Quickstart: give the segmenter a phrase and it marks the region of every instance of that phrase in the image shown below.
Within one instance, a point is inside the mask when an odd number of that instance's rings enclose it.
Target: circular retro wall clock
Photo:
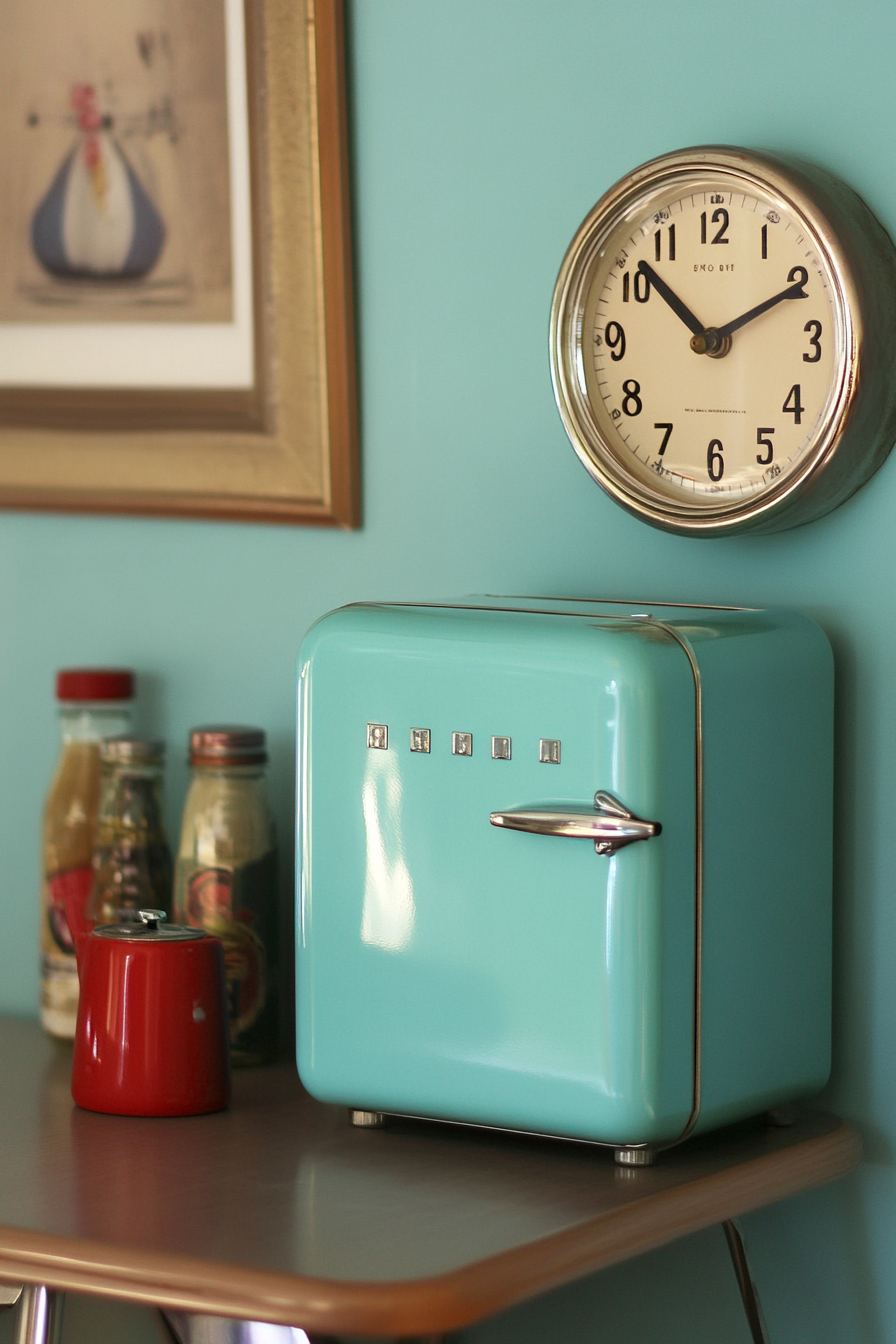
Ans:
[[[821,516],[844,501],[878,469],[896,439],[896,250],[866,205],[842,181],[817,167],[781,157],[728,147],[701,147],[664,155],[629,173],[598,202],[577,231],[559,272],[551,315],[551,361],[555,395],[567,433],[588,471],[618,503],[651,524],[680,534],[712,536],[789,528]]]

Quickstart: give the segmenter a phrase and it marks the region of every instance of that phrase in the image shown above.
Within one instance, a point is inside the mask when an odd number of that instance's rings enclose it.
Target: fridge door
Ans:
[[[300,656],[298,995],[299,1070],[310,1092],[324,1100],[362,1109],[437,1117],[622,1144],[675,1139],[689,1122],[694,1094],[696,735],[694,673],[683,646],[657,623],[581,615],[446,608],[355,606],[330,614],[308,634]],[[655,832],[598,854],[589,823],[599,790]],[[491,815],[523,812],[584,818],[562,835],[495,825]]]

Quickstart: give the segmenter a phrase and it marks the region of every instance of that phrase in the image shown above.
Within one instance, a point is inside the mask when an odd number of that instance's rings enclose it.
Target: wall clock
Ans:
[[[896,438],[896,250],[866,205],[843,182],[820,168],[786,158],[728,147],[701,147],[663,155],[622,178],[590,211],[568,249],[557,280],[551,316],[551,362],[555,395],[567,433],[587,470],[619,504],[654,526],[686,535],[712,536],[789,528],[821,516],[843,502],[879,468]]]

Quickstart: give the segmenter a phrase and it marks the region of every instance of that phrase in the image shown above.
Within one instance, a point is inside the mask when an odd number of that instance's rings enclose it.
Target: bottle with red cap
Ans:
[[[86,905],[93,879],[92,860],[100,796],[100,740],[129,732],[135,675],[128,669],[78,668],[58,671],[56,679],[56,695],[59,705],[62,739],[61,751],[44,809],[43,838],[41,933],[41,1018],[44,1028],[55,1037],[74,1037],[78,1000],[78,981],[74,942],[66,916],[66,900],[72,898]]]

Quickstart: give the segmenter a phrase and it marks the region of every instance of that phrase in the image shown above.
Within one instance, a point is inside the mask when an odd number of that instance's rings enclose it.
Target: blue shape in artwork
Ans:
[[[134,229],[130,248],[121,273],[123,277],[141,278],[154,266],[161,252],[165,237],[165,230],[162,218],[125,157],[124,162],[130,186],[134,211]]]
[[[31,232],[32,245],[35,253],[42,265],[52,274],[62,276],[73,275],[66,256],[62,232],[62,224],[66,191],[70,169],[76,152],[74,149],[67,157],[58,171],[49,190],[33,216]]]
[[[129,237],[123,257],[112,264],[110,260],[89,262],[71,256],[66,238],[66,210],[80,146],[76,146],[65,159],[32,219],[31,239],[34,252],[43,267],[53,275],[62,278],[91,278],[101,280],[125,280],[143,278],[156,264],[165,241],[165,226],[160,214],[121,149],[110,137],[106,144],[107,166],[109,170],[124,170],[130,204]],[[85,227],[89,234],[90,224],[81,220],[82,243]]]

